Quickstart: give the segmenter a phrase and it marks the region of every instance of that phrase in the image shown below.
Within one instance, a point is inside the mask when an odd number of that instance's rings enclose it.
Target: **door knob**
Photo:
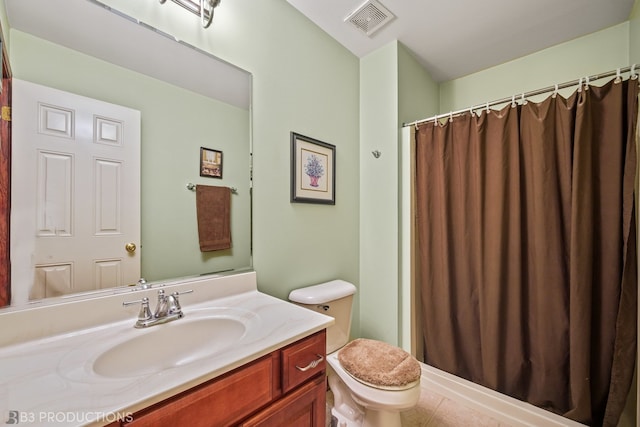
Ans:
[[[129,244],[128,242],[125,246],[126,251],[130,253],[134,253],[136,249],[136,247],[135,243],[131,242]]]

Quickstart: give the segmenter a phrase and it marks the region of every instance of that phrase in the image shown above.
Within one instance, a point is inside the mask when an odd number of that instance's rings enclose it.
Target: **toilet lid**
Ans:
[[[349,343],[338,352],[338,360],[345,371],[358,381],[370,386],[383,389],[400,390],[413,387],[419,382],[421,371],[419,362],[407,352],[397,347],[380,341],[360,338]]]

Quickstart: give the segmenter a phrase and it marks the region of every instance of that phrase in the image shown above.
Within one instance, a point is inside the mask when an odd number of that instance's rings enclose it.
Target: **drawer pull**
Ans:
[[[321,355],[319,354],[315,354],[320,358],[315,360],[311,362],[305,367],[300,367],[296,365],[295,367],[300,371],[304,372],[310,369],[312,369],[318,366],[324,359],[325,358]]]

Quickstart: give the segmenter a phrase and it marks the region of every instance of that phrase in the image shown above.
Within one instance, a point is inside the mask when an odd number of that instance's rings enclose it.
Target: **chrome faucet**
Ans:
[[[184,316],[179,301],[179,295],[185,294],[194,292],[191,290],[179,292],[174,292],[167,296],[161,288],[158,292],[158,298],[155,312],[151,313],[149,302],[149,298],[145,297],[139,300],[123,302],[123,306],[127,306],[132,304],[141,303],[141,305],[137,320],[134,326],[136,328],[144,328],[176,320]]]

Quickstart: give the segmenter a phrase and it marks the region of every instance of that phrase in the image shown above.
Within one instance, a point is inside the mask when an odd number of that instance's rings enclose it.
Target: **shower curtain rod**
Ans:
[[[592,81],[613,76],[619,76],[623,73],[631,72],[631,77],[636,77],[636,64],[596,75],[585,77],[560,84],[524,93],[510,97],[504,98],[481,104],[464,109],[441,114],[429,118],[403,124],[403,127],[414,126],[431,121],[435,121],[442,118],[457,116],[467,112],[471,112],[480,109],[487,109],[492,106],[509,102],[514,102],[518,100],[523,100],[529,97],[546,93],[584,83],[587,84]]]

